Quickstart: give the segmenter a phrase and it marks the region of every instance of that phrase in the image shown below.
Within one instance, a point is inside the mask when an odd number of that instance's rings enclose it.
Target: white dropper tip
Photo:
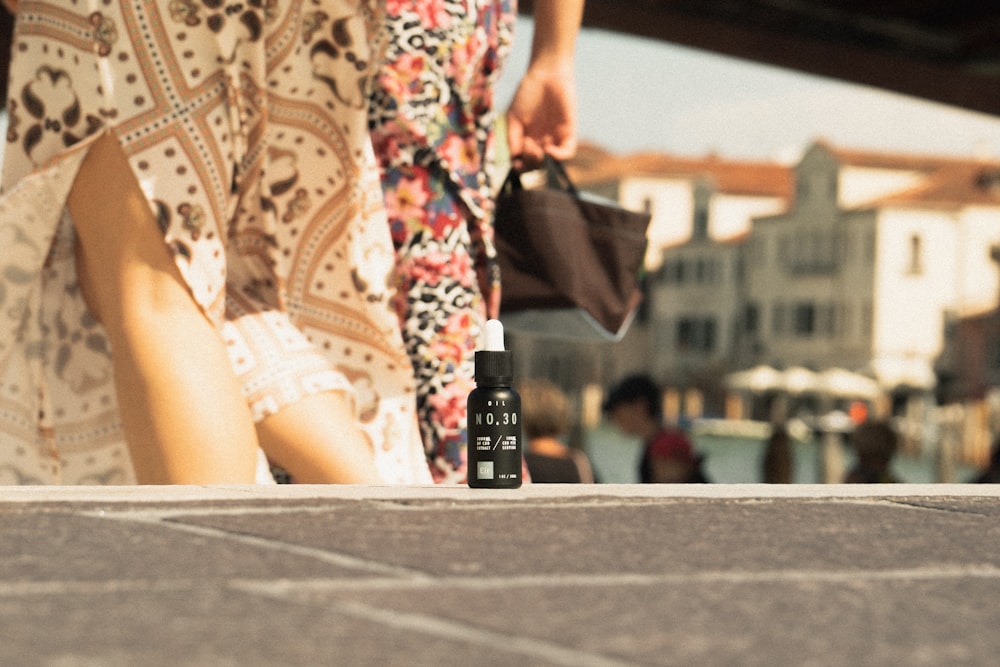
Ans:
[[[485,350],[490,351],[505,351],[503,325],[499,320],[491,319],[487,321],[485,328]]]

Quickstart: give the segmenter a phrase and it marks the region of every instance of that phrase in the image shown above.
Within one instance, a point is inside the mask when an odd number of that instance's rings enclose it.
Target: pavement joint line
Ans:
[[[1000,568],[989,566],[939,566],[880,570],[842,570],[838,571],[786,570],[748,572],[742,571],[724,571],[671,574],[619,574],[615,575],[561,574],[501,577],[447,576],[402,579],[390,577],[364,579],[350,578],[282,578],[278,579],[234,578],[219,580],[189,579],[149,579],[84,581],[76,580],[57,580],[38,582],[22,582],[0,581],[0,598],[81,594],[109,594],[125,592],[156,593],[195,590],[217,585],[248,593],[276,598],[299,598],[308,594],[364,592],[405,591],[428,589],[489,590],[521,588],[602,587],[729,583],[869,582],[909,580],[1000,579]]]
[[[423,571],[379,562],[346,554],[243,533],[167,520],[153,514],[139,513],[121,514],[96,512],[95,515],[115,521],[130,522],[156,526],[222,540],[307,558],[333,565],[372,573],[399,577],[405,579],[425,579],[432,576]]]
[[[382,609],[359,603],[339,603],[334,610],[341,613],[398,629],[406,629],[455,641],[462,641],[479,645],[489,650],[521,654],[529,658],[540,659],[570,667],[625,667],[636,663],[621,661],[610,657],[570,648],[547,641],[516,635],[500,633],[447,619],[427,615]]]
[[[960,506],[946,507],[927,504],[934,501],[936,499],[897,498],[895,499],[886,499],[885,504],[935,512],[942,512],[959,515],[964,517],[975,516],[987,517],[992,518],[992,514],[985,512],[979,511],[974,507]]]
[[[721,571],[662,574],[572,574],[516,575],[507,577],[445,576],[405,580],[388,578],[358,579],[336,578],[314,578],[269,580],[237,578],[230,580],[230,585],[240,590],[268,595],[297,597],[309,593],[372,592],[432,589],[487,590],[522,588],[606,587],[728,583],[735,584],[780,583],[843,583],[897,581],[974,579],[1000,579],[1000,568],[986,565],[978,566],[961,565],[905,568],[886,570],[793,570]]]
[[[361,603],[339,602],[332,607],[331,611],[397,629],[408,630],[442,638],[452,642],[464,642],[481,646],[492,652],[514,653],[533,659],[571,667],[626,667],[635,665],[633,661],[626,662],[607,656],[571,648],[551,642],[519,635],[507,634],[474,626],[469,624],[425,614],[384,609]]]
[[[177,592],[205,589],[206,581],[188,579],[182,580],[147,580],[115,580],[87,581],[59,580],[38,582],[0,582],[0,598],[36,597],[70,595],[83,595],[129,593],[154,593]]]
[[[290,506],[286,505],[278,506],[223,507],[219,508],[205,507],[185,507],[181,505],[174,505],[169,508],[136,510],[128,507],[93,509],[75,512],[79,515],[101,518],[113,518],[127,520],[131,517],[135,517],[139,520],[159,521],[180,519],[186,517],[231,516],[274,515],[290,513],[303,514],[318,514],[353,511],[359,508],[352,506]]]

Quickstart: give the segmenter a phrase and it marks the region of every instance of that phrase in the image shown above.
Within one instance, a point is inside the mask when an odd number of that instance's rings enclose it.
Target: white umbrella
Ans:
[[[759,365],[750,369],[729,374],[725,378],[725,384],[728,388],[736,390],[746,390],[756,393],[760,393],[781,388],[784,384],[781,372],[772,367],[764,365]]]
[[[800,366],[794,366],[787,369],[782,373],[783,379],[783,387],[789,394],[799,394],[815,392],[819,389],[819,376],[815,372]]]
[[[819,377],[820,391],[827,395],[842,398],[851,398],[874,399],[878,397],[881,392],[879,383],[870,377],[841,368],[829,368],[820,373]]]

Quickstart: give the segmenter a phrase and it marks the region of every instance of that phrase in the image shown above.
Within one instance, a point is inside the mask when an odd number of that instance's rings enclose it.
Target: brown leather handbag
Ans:
[[[546,188],[529,189],[522,186],[520,174],[511,169],[497,197],[495,219],[495,236],[501,272],[501,316],[507,328],[561,337],[620,340],[628,328],[641,300],[640,282],[647,242],[646,231],[650,221],[650,215],[625,209],[614,202],[581,193],[570,180],[562,164],[551,157],[545,160]]]

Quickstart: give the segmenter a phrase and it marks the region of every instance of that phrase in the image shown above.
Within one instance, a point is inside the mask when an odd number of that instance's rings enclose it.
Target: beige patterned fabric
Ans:
[[[391,307],[393,253],[366,127],[368,67],[376,59],[371,39],[378,16],[374,1],[314,0],[307,2],[186,0],[128,1],[21,0],[13,48],[8,127],[0,201],[0,483],[131,483],[133,478],[120,430],[107,340],[80,297],[74,261],[74,232],[64,204],[85,153],[99,135],[111,131],[123,148],[195,299],[220,330],[255,417],[260,419],[314,392],[350,391],[380,469],[390,484],[430,481],[416,426],[412,373]]]

